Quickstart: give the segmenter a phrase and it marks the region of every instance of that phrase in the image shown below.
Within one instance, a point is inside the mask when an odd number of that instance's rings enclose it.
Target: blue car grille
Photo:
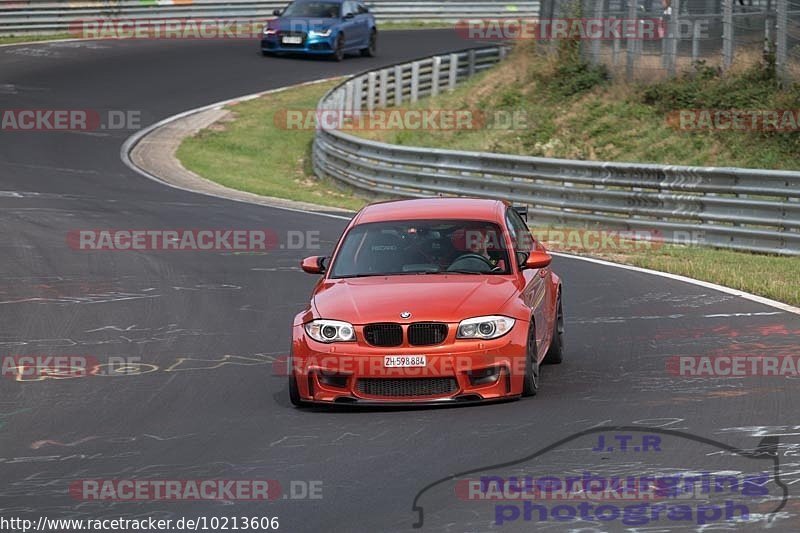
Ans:
[[[279,45],[283,48],[302,48],[305,46],[306,38],[307,36],[305,32],[293,31],[280,31],[277,33]],[[283,37],[287,37],[285,36],[299,37],[303,40],[299,43],[295,44],[285,43],[283,41]]]

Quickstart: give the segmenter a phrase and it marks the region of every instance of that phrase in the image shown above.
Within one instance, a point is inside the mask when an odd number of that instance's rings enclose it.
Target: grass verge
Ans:
[[[228,187],[261,195],[352,209],[359,209],[367,201],[337,187],[333,183],[321,182],[313,174],[311,166],[311,145],[314,129],[284,129],[275,115],[286,109],[313,109],[323,94],[337,82],[309,85],[266,95],[257,99],[229,106],[231,117],[184,140],[178,150],[177,155],[183,166],[206,178]]]
[[[75,36],[67,33],[61,34],[35,35],[18,35],[0,36],[0,45],[9,44],[15,44],[20,43],[49,41],[75,38]]]

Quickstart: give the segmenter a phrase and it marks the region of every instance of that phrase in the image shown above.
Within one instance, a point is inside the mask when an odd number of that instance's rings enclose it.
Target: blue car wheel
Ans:
[[[366,48],[361,49],[362,56],[369,57],[374,57],[377,52],[377,31],[373,28],[370,33],[368,45]]]
[[[337,38],[334,47],[334,52],[333,56],[336,61],[343,61],[345,54],[345,37],[343,33],[340,33]]]

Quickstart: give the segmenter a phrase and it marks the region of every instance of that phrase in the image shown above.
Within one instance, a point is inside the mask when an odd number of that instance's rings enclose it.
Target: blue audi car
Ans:
[[[351,0],[295,0],[282,11],[277,10],[273,13],[278,17],[270,20],[264,28],[261,43],[262,54],[267,55],[282,53],[297,53],[330,56],[340,62],[347,53],[359,52],[366,56],[375,56],[377,47],[377,30],[374,17],[370,11],[361,1]]]

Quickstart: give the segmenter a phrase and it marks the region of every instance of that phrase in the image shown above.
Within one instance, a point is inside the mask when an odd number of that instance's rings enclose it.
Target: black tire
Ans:
[[[526,354],[525,371],[522,396],[527,397],[534,396],[537,394],[539,382],[539,366],[537,362],[537,352],[535,328],[534,322],[531,321],[529,329]]]
[[[361,49],[361,55],[365,57],[375,57],[377,53],[377,31],[373,29],[370,35],[369,44],[367,48]]]
[[[303,407],[307,404],[301,399],[295,377],[293,374],[290,374],[289,379],[289,396],[291,404],[296,407]]]
[[[289,398],[292,405],[296,407],[303,407],[308,404],[301,399],[296,379],[293,370],[293,363],[291,354],[287,360],[287,370],[289,373],[288,382],[289,380]]]
[[[556,311],[556,318],[554,322],[554,326],[553,337],[551,341],[550,346],[543,361],[544,364],[559,364],[563,362],[564,342],[563,338],[564,332],[564,324],[561,295],[559,290]]]
[[[262,50],[261,52],[262,56],[266,57],[270,57],[274,55],[273,54],[272,52]]]
[[[340,33],[337,38],[334,47],[333,59],[338,62],[341,62],[344,58],[345,55],[344,50],[344,42],[345,44],[344,34]]]

